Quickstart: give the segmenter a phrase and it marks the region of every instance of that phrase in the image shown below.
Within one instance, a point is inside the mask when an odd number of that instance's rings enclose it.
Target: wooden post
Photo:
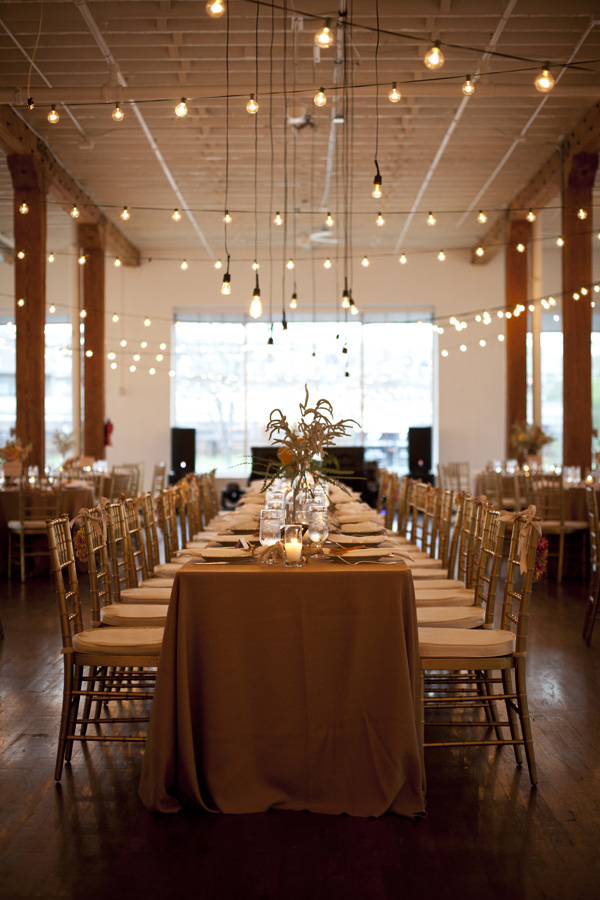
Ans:
[[[583,472],[591,463],[592,423],[591,370],[591,336],[592,314],[590,305],[592,272],[592,192],[598,161],[598,153],[582,152],[574,155],[565,187],[562,222],[564,240],[563,263],[563,465],[580,466]],[[578,215],[579,208],[587,211],[587,218],[582,220]],[[589,290],[588,295],[581,295],[581,287]],[[581,296],[577,301],[573,297],[574,292]]]
[[[83,307],[87,313],[84,319],[85,333],[83,349],[84,353],[83,454],[98,459],[103,459],[105,455],[104,432],[105,406],[105,275],[104,268],[105,260],[103,235],[99,224],[79,224],[78,235],[82,253],[86,255],[86,262],[83,268]]]
[[[526,354],[528,288],[528,261],[531,224],[524,220],[513,220],[510,224],[508,244],[506,250],[506,311],[512,314],[506,322],[506,365],[507,455],[510,456],[509,439],[510,431],[514,421],[526,421],[527,377]],[[518,315],[514,315],[514,309],[520,303],[526,310]],[[516,247],[520,244],[525,246],[524,252],[520,252]]]
[[[27,461],[27,465],[37,465],[42,473],[45,465],[45,424],[44,411],[45,389],[45,340],[46,274],[46,194],[42,169],[31,155],[9,154],[7,161],[13,184],[13,211],[15,250],[15,312],[16,334],[16,432],[20,441],[33,446]],[[24,202],[30,208],[26,215],[18,211]],[[24,258],[18,258],[22,251]]]

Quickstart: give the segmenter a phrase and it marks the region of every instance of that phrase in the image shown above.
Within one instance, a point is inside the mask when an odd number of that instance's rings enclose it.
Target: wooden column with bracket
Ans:
[[[528,289],[528,271],[529,245],[531,234],[531,224],[524,220],[513,220],[509,226],[509,237],[506,249],[506,281],[505,285],[506,311],[511,313],[511,317],[506,320],[506,392],[507,456],[511,455],[508,445],[510,432],[513,422],[526,420],[527,381],[526,349]],[[525,307],[525,312],[515,315],[514,310],[519,304]],[[526,248],[522,253],[517,248],[520,243]]]
[[[598,162],[598,152],[581,152],[574,155],[565,185],[562,224],[565,243],[563,251],[563,463],[568,466],[580,466],[583,470],[591,465],[592,420],[591,371],[591,336],[592,312],[590,308],[592,272],[592,193]],[[582,220],[578,215],[579,208],[587,211],[587,218]],[[580,295],[578,301],[573,298],[574,292]],[[582,287],[590,293],[581,295]]]
[[[32,444],[32,449],[27,461],[27,465],[37,465],[42,472],[45,464],[45,365],[44,361],[45,347],[46,271],[46,194],[43,171],[32,155],[8,154],[7,161],[13,184],[13,209],[15,253],[16,385],[16,429],[18,438],[26,444]],[[24,202],[29,208],[27,215],[18,211]],[[24,252],[24,257],[19,259],[19,252]]]
[[[83,349],[84,353],[83,420],[83,454],[98,459],[103,459],[105,455],[104,432],[105,406],[105,269],[104,237],[100,224],[79,224],[78,235],[81,251],[86,256],[86,264],[82,267],[83,287],[83,296],[82,305],[86,312],[84,320],[85,336]]]

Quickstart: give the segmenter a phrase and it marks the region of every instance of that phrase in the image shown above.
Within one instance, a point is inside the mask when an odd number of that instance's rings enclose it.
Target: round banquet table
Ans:
[[[0,573],[7,574],[8,534],[8,521],[19,519],[19,488],[6,488],[0,491]],[[61,491],[61,513],[67,513],[72,519],[81,508],[90,508],[94,506],[94,495],[91,489],[77,487],[73,488],[64,485]]]

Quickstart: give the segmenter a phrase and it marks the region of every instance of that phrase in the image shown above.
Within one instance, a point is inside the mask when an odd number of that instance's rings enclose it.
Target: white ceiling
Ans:
[[[508,203],[600,96],[600,11],[596,0],[410,0],[379,0],[380,28],[377,52],[376,0],[348,1],[346,54],[340,29],[339,47],[315,53],[314,34],[328,14],[336,31],[336,5],[312,0],[274,4],[229,0],[229,75],[226,64],[227,17],[209,18],[204,2],[157,0],[45,2],[3,0],[0,6],[0,103],[9,103],[48,145],[62,164],[143,254],[153,249],[198,259],[225,257],[222,215],[226,202],[233,215],[227,238],[232,259],[253,259],[256,221],[259,256],[271,245],[274,258],[336,255],[369,256],[474,247]],[[72,223],[61,207],[49,205],[48,244],[58,252],[68,249]],[[10,244],[12,233],[11,184],[6,164],[0,163],[0,234]],[[440,40],[447,62],[437,73],[426,69],[421,59],[434,38]],[[558,83],[548,96],[535,91],[533,79],[546,59]],[[379,202],[371,197],[378,124],[378,154],[385,194]],[[255,84],[257,63],[259,115],[250,117],[244,106]],[[467,73],[477,77],[475,96],[466,100],[460,88]],[[173,105],[180,96],[187,97],[188,117],[176,118]],[[322,84],[330,101],[319,110],[311,99]],[[393,80],[404,95],[396,105],[386,98]],[[286,212],[287,230],[270,224],[276,210]],[[46,118],[51,103],[56,103],[61,122],[52,127]],[[119,125],[110,116],[118,97],[126,117]],[[177,225],[170,219],[174,207],[191,210]],[[329,233],[322,225],[328,209],[337,221]],[[560,216],[545,216],[546,229],[559,228]],[[333,114],[343,112],[346,98],[346,123],[333,124]],[[486,227],[476,221],[480,207],[490,216]],[[128,223],[118,217],[124,204],[132,211]],[[438,220],[433,228],[425,223],[430,209]],[[380,210],[387,221],[382,228],[374,223]],[[229,134],[229,176],[226,180],[227,129]],[[34,97],[35,109],[27,109],[26,96]],[[258,60],[255,52],[258,10]]]

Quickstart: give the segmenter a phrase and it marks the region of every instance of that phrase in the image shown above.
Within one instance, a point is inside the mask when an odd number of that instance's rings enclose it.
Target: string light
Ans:
[[[221,295],[231,295],[231,278],[230,273],[226,272],[223,277],[221,288]]]
[[[141,358],[140,354],[137,354],[137,353],[133,355],[133,359],[135,362],[139,362]]]
[[[225,3],[221,0],[209,0],[206,4],[206,11],[211,17],[216,18],[222,16],[225,11]]]
[[[48,261],[49,263],[53,263],[55,261],[55,257],[53,252],[50,252],[49,256],[48,254]]]
[[[325,222],[325,225],[330,228],[334,225],[334,220],[330,212],[328,212],[327,215]]]
[[[127,341],[126,339],[122,339],[120,342],[120,346],[124,349],[127,345]]]
[[[549,62],[545,66],[537,76],[534,83],[537,90],[542,93],[548,93],[554,88],[555,80],[549,70]]]
[[[471,80],[471,76],[467,73],[466,79],[461,88],[462,92],[465,96],[472,96],[475,92],[475,84]]]
[[[35,106],[34,100],[32,96],[27,98],[27,103],[29,110],[33,110]]]
[[[178,209],[179,208],[175,208],[173,212],[171,217],[173,221],[178,222],[182,219],[181,214]]]
[[[246,109],[248,113],[253,115],[257,113],[259,109],[259,105],[252,92],[248,101],[246,105]]]
[[[290,308],[292,309],[296,309],[298,304],[297,303],[297,294],[295,291],[292,295],[290,303]]]
[[[223,221],[228,224],[232,221],[232,218],[228,210],[225,210],[225,215],[224,213]]]
[[[162,342],[159,346],[159,349],[165,351],[167,347],[166,343]]]
[[[87,312],[85,308],[83,308],[80,312],[79,314],[80,318],[85,319],[87,316]]]
[[[86,261],[86,257],[85,254],[81,254],[78,259],[78,264],[81,265],[85,265]]]
[[[293,270],[295,266],[294,260],[293,259],[289,259],[286,265],[288,270]]]
[[[487,342],[486,341],[485,339],[480,339],[479,344],[481,347],[485,347]]]
[[[430,227],[435,225],[437,220],[436,219],[433,215],[431,211],[430,211],[427,218],[427,223]]]
[[[114,261],[114,266],[117,268],[121,266],[121,261],[119,257],[116,257]]]
[[[160,353],[155,356],[157,362],[162,362],[164,358],[163,354],[161,353]]]
[[[400,264],[405,265],[407,262],[407,258],[406,254],[402,253],[399,258],[399,260]]]
[[[557,246],[562,247],[563,247],[565,242],[563,236],[562,238],[562,235],[558,237],[556,241]]]
[[[273,220],[275,225],[280,226],[282,225],[283,221],[283,219],[279,211],[277,211]]]
[[[583,208],[579,208],[577,212],[577,216],[580,220],[584,221],[583,220],[587,219],[588,214],[586,210]]]
[[[113,370],[117,368],[117,364],[116,362],[112,362],[110,368]]]
[[[25,201],[20,204],[19,208],[19,212],[23,215],[26,215],[29,211],[29,207],[28,205]]]
[[[377,199],[381,198],[382,194],[382,177],[378,170],[374,177],[373,184],[372,194],[373,198]]]
[[[526,218],[528,222],[533,223],[536,219],[536,215],[531,208],[528,212]]]
[[[112,112],[112,117],[115,122],[121,122],[124,118],[124,113],[120,106],[119,101],[115,101],[115,106]]]
[[[132,364],[133,365],[130,365],[129,370],[132,374],[133,373],[136,371],[136,365]]]
[[[379,212],[376,221],[376,225],[378,226],[382,226],[385,224],[385,220],[381,212]]]
[[[180,266],[181,270],[186,271],[188,268],[188,264],[186,260],[184,259],[181,264]]]
[[[22,261],[25,257],[26,256],[25,251],[21,250],[19,250],[17,254],[17,258]]]
[[[17,305],[20,307],[24,307],[25,303],[25,299],[21,298],[17,301]]]
[[[153,367],[152,366],[149,370],[149,374],[151,375],[155,375],[156,373],[156,369]]]
[[[124,221],[126,221],[130,219],[130,213],[127,206],[124,206],[122,211],[120,215],[120,218]]]
[[[477,257],[483,257],[485,253],[485,250],[481,245],[476,248],[475,253]]]
[[[396,82],[392,82],[392,87],[388,94],[388,98],[392,103],[396,103],[400,101],[402,96],[400,91],[398,90]]]
[[[461,352],[465,352],[467,351],[467,347],[465,344],[461,344],[459,349],[460,349]]]
[[[50,124],[58,124],[60,117],[56,110],[56,106],[52,103],[50,112],[48,114],[47,119]]]
[[[151,319],[148,317],[147,316],[144,320],[144,325],[145,327],[149,327],[151,324]]]
[[[116,324],[119,320],[119,318],[118,314],[114,313],[112,317],[112,322]]]
[[[504,342],[505,338],[504,334],[498,334],[498,341],[500,342]]]
[[[477,221],[481,224],[485,224],[487,221],[487,216],[483,210],[480,210],[477,217]]]
[[[71,208],[70,214],[73,219],[75,219],[79,218],[80,214],[77,205],[73,205],[72,210]]]
[[[516,248],[517,252],[521,253],[525,252],[526,248],[524,244],[520,241],[516,246]]]
[[[93,357],[93,350],[89,349],[85,351],[85,355],[88,359],[89,358]]]
[[[254,260],[252,264],[252,268],[255,272],[256,271],[260,268],[260,266],[257,260]]]
[[[323,87],[321,87],[318,92],[314,96],[314,104],[318,107],[323,107],[327,104],[327,99]]]
[[[431,48],[426,53],[423,60],[426,67],[432,70],[436,70],[442,67],[445,59],[443,53],[440,48],[440,41],[436,40]]]
[[[188,108],[186,104],[186,98],[182,97],[179,103],[175,107],[175,113],[178,117],[182,118],[188,115]]]
[[[438,253],[437,257],[439,261],[445,261],[446,257],[445,254],[443,250],[442,250]]]
[[[365,255],[362,260],[361,263],[362,266],[366,268],[367,267],[370,265],[368,257]]]
[[[442,349],[441,354],[441,356],[445,358],[448,357],[448,350],[444,349]]]
[[[329,49],[333,41],[333,35],[330,26],[330,20],[327,18],[325,25],[320,30],[315,33],[314,41],[317,46],[322,49]]]
[[[330,269],[332,266],[332,262],[330,258],[328,258],[330,257],[326,258],[323,264],[324,268],[326,269]]]
[[[258,283],[258,275],[253,294],[249,312],[250,316],[255,319],[260,317],[262,314],[262,306],[260,294],[260,289]]]
[[[350,306],[350,296],[347,287],[345,287],[343,292],[341,305],[343,309],[348,309]]]
[[[214,268],[218,270],[222,268],[222,261],[221,259],[217,259],[214,264]]]

